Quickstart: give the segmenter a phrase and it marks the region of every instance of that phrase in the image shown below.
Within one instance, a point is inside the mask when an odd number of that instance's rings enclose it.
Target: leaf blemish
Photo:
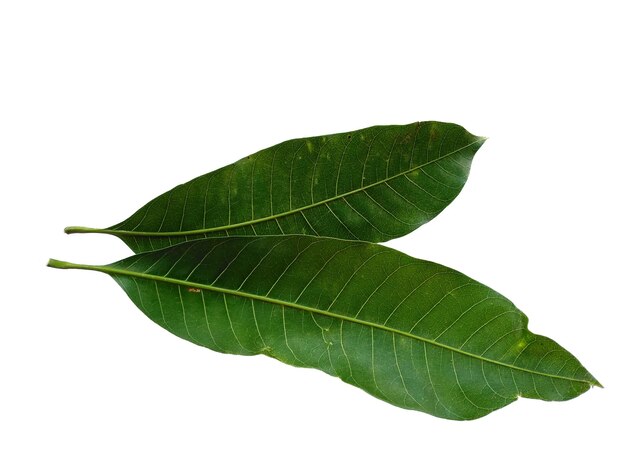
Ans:
[[[201,291],[201,289],[200,288],[190,287],[186,290],[191,293],[200,293]]]

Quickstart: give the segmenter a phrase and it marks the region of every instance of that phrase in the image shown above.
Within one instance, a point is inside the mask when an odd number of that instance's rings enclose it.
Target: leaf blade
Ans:
[[[406,234],[430,220],[445,208],[460,192],[468,176],[472,158],[484,141],[454,123],[422,122],[400,126],[377,126],[346,133],[290,140],[261,151],[227,166],[180,185],[150,201],[126,220],[107,229],[93,229],[82,227],[67,227],[66,233],[106,233],[118,236],[136,252],[148,251],[203,237],[303,234],[370,241],[384,241]]]
[[[475,419],[514,401],[519,396],[555,400],[571,399],[598,383],[571,354],[550,339],[528,332],[526,317],[507,299],[483,285],[449,268],[412,258],[385,247],[366,243],[302,236],[208,239],[186,243],[156,252],[140,254],[105,267],[85,267],[111,274],[141,310],[156,322],[178,336],[218,351],[245,355],[266,354],[293,365],[318,368],[395,405],[451,419]]]

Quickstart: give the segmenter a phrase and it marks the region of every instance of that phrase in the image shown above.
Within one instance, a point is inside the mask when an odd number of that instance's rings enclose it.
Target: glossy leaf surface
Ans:
[[[468,176],[472,158],[485,140],[469,133],[459,125],[437,122],[424,122],[405,125],[373,127],[352,132],[291,140],[263,150],[239,161],[178,186],[149,202],[125,221],[104,230],[79,227],[67,227],[66,232],[97,232],[117,235],[136,252],[147,251],[194,239],[209,237],[302,234],[379,242],[405,235],[436,216],[458,195]]]
[[[507,299],[487,287],[452,269],[430,262],[418,260],[391,249],[370,243],[304,236],[210,238],[184,243],[158,251],[140,254],[104,267],[77,265],[51,260],[52,267],[88,269],[109,273],[148,317],[177,336],[220,352],[246,355],[265,354],[292,365],[320,369],[395,405],[450,419],[475,419],[515,401],[518,396],[548,400],[566,400],[577,396],[598,383],[577,359],[551,339],[531,333],[527,328],[527,318]]]

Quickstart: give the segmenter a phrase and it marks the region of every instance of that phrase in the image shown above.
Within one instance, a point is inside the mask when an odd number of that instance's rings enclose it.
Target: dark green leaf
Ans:
[[[120,237],[136,252],[147,251],[198,238],[249,235],[303,234],[379,242],[405,235],[436,216],[457,196],[467,179],[472,158],[485,140],[474,136],[458,125],[438,122],[423,122],[401,126],[377,126],[353,132],[291,140],[269,148],[176,187],[151,201],[126,220],[107,229],[92,229],[81,227],[67,227],[67,233],[84,232],[110,233]]]
[[[90,269],[110,274],[148,317],[177,336],[221,352],[246,355],[265,354],[292,365],[318,368],[395,405],[451,419],[475,419],[512,402],[519,396],[549,400],[566,400],[577,396],[598,383],[576,358],[552,340],[527,331],[527,318],[507,299],[487,287],[454,270],[430,262],[414,259],[395,250],[369,243],[295,235],[291,236],[212,238],[184,243],[162,250],[140,254],[107,266],[83,266],[51,260],[52,267]]]

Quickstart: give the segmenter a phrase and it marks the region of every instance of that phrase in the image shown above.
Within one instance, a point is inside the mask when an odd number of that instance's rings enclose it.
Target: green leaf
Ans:
[[[485,286],[456,271],[428,261],[417,260],[392,249],[369,243],[295,235],[291,236],[212,238],[184,243],[166,249],[140,254],[106,266],[85,266],[50,260],[50,267],[96,270],[111,275],[150,319],[182,338],[220,352],[245,355],[264,354],[293,365],[320,369],[397,406],[423,411],[440,417],[459,420],[479,418],[514,401],[519,396],[549,400],[569,400],[599,383],[572,355],[551,339],[531,333],[527,328],[527,318],[509,300]]]
[[[468,176],[472,158],[485,139],[474,136],[458,125],[438,122],[424,122],[398,126],[378,126],[347,133],[290,140],[269,148],[176,187],[149,202],[126,220],[107,229],[68,227],[66,233],[107,233],[117,235],[135,252],[149,251],[194,239],[209,237],[302,234],[379,242],[405,235],[436,216],[458,195]]]

